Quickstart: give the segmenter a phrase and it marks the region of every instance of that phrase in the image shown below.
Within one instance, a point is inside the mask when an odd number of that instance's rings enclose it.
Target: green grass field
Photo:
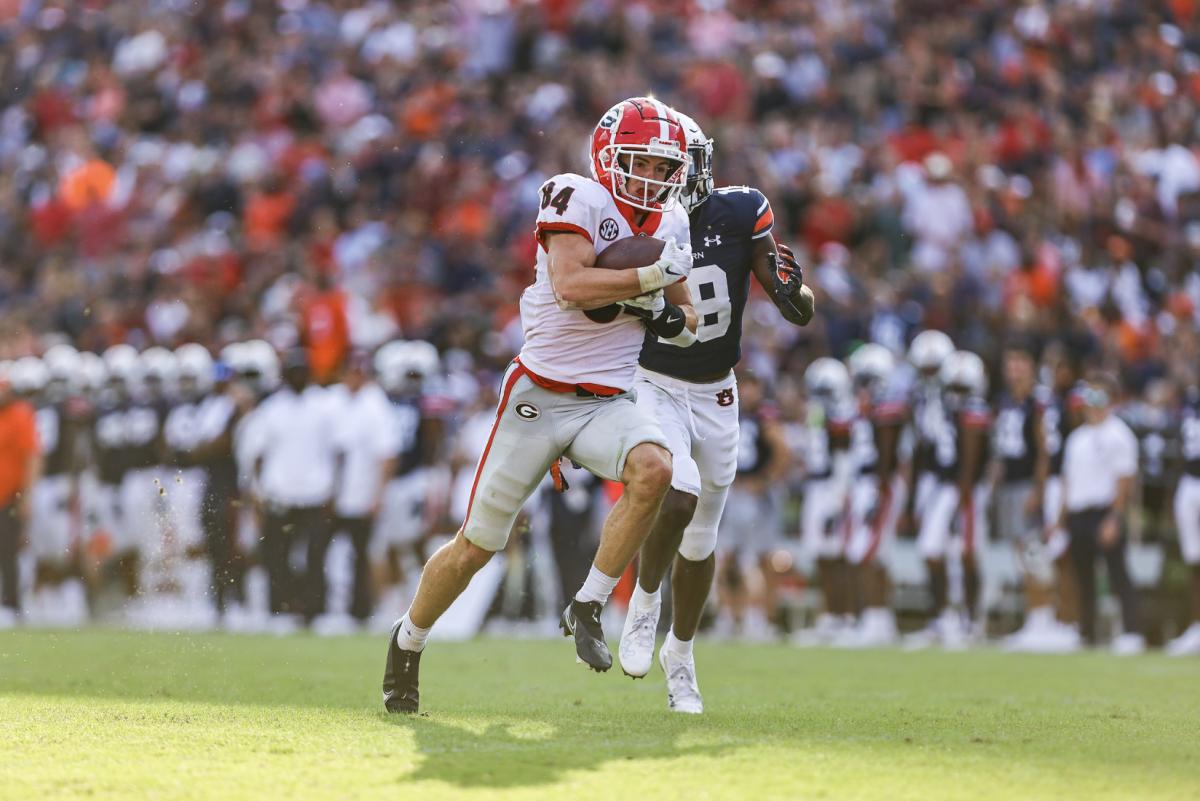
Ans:
[[[701,682],[709,712],[699,719],[667,713],[660,671],[636,683],[615,672],[596,676],[574,663],[570,643],[494,641],[431,645],[423,661],[423,715],[399,719],[382,713],[378,689],[384,643],[380,637],[272,639],[211,635],[188,636],[92,632],[0,632],[0,798],[563,799],[723,799],[1200,799],[1200,662],[1151,656],[1122,660],[1101,653],[1055,658],[993,653],[799,651],[783,647],[698,646]]]

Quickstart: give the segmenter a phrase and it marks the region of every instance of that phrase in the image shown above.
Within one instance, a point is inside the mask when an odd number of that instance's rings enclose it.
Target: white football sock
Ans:
[[[405,651],[422,652],[431,629],[421,628],[411,622],[406,613],[402,619],[397,631],[396,640],[398,647]]]
[[[611,577],[603,573],[593,565],[581,589],[577,593],[574,599],[583,602],[593,602],[606,603],[613,590],[621,577]]]
[[[640,584],[636,584],[630,603],[632,607],[641,610],[648,610],[661,604],[661,587],[652,593],[648,593],[642,588]]]
[[[692,660],[694,639],[685,641],[677,639],[672,628],[668,635],[663,646],[670,654],[684,660]]]

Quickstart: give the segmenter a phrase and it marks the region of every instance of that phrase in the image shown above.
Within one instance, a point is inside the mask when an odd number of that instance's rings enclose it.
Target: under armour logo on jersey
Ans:
[[[601,238],[606,241],[612,241],[619,235],[619,227],[615,220],[611,218],[605,218],[600,224],[598,233]]]
[[[716,247],[721,245],[722,241],[721,237],[719,234],[712,237],[707,236],[703,237],[704,243],[706,247]]]

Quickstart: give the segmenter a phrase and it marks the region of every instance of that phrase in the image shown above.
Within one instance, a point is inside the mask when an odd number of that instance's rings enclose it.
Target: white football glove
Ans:
[[[640,317],[651,319],[658,317],[664,311],[666,303],[663,290],[659,289],[620,302],[621,306]]]
[[[678,244],[675,237],[669,237],[666,241],[658,261],[651,265],[639,268],[638,273],[640,287],[644,293],[649,293],[666,287],[686,279],[692,268],[692,253],[689,243]]]

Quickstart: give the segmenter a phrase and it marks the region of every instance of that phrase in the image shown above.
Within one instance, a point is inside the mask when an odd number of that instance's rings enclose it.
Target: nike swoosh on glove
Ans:
[[[639,285],[645,294],[685,280],[692,270],[692,255],[690,244],[679,244],[674,237],[668,237],[659,258],[655,263],[638,269]]]

